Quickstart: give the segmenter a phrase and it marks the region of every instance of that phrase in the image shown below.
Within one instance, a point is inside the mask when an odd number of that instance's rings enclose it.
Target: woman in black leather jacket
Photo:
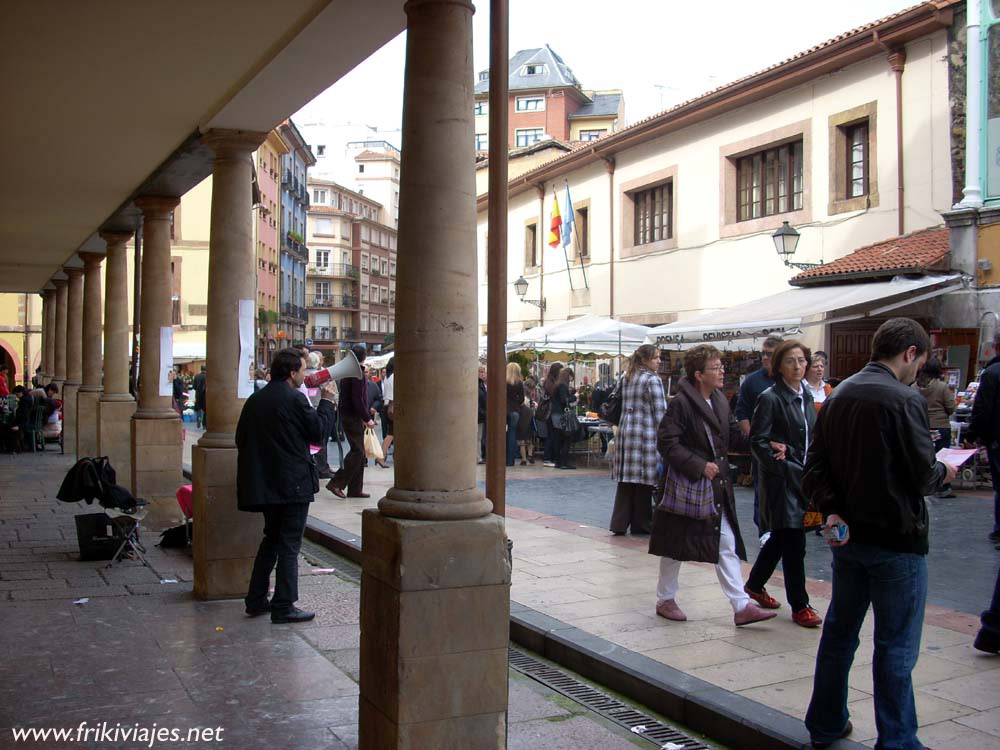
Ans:
[[[790,340],[780,344],[772,356],[771,365],[775,385],[764,391],[758,399],[751,425],[751,449],[758,473],[761,531],[770,535],[761,548],[745,587],[746,593],[762,607],[776,609],[781,605],[767,593],[765,586],[780,559],[782,563],[786,594],[794,622],[804,627],[818,627],[823,621],[809,604],[804,564],[806,546],[803,519],[807,506],[801,487],[808,445],[815,427],[816,413],[809,390],[802,385],[811,357],[811,351],[798,341]]]

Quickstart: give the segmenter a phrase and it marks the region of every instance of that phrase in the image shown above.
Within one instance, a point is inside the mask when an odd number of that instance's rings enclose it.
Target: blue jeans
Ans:
[[[514,466],[518,455],[517,432],[520,414],[516,411],[510,411],[507,415],[506,450],[506,466]]]
[[[987,454],[992,478],[992,482],[995,494],[994,503],[994,513],[993,532],[1000,533],[1000,444],[995,448],[987,448]]]
[[[869,606],[873,607],[875,624],[873,673],[875,714],[878,737],[875,750],[923,750],[917,736],[917,722],[911,674],[918,658],[927,588],[926,557],[919,554],[895,552],[872,546],[850,542],[843,547],[833,549],[833,591],[817,655],[812,698],[804,722],[813,741],[831,742],[841,734],[849,718],[847,707],[848,676],[859,641],[858,635]]]

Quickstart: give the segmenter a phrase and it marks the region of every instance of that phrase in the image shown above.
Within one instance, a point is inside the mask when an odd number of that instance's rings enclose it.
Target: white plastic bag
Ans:
[[[378,438],[373,427],[365,427],[364,443],[365,453],[368,458],[372,458],[378,460],[384,460],[384,454],[382,450],[381,443]]]

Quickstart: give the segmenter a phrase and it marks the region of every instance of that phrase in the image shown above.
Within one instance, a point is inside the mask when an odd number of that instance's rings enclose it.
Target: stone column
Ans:
[[[59,387],[59,399],[63,398],[62,390],[66,379],[66,340],[68,296],[68,279],[52,279],[56,289],[56,307],[54,331],[53,352],[54,373],[52,381]]]
[[[237,396],[238,376],[249,372],[240,372],[239,300],[254,300],[255,259],[252,232],[252,152],[265,140],[267,133],[217,130],[208,132],[203,141],[215,151],[210,228],[207,324],[206,415],[207,430],[192,451],[192,468],[194,491],[194,592],[197,598],[207,599],[245,596],[256,550],[261,538],[261,521],[258,515],[238,512],[236,497],[236,427],[244,401]]]
[[[141,197],[134,202],[143,212],[143,252],[141,272],[140,363],[138,395],[140,400],[132,419],[131,449],[132,453],[131,477],[133,494],[150,502],[153,519],[151,525],[172,524],[179,515],[175,498],[176,490],[184,482],[181,471],[182,449],[182,426],[178,413],[172,408],[170,395],[159,396],[161,365],[167,369],[173,362],[161,363],[160,352],[161,329],[172,327],[172,289],[170,223],[171,213],[180,200],[173,197]]]
[[[83,318],[83,268],[63,268],[69,278],[68,287],[68,298],[66,324],[66,379],[63,389],[63,446],[69,451],[75,451],[77,427],[77,393],[82,381],[82,340]]]
[[[363,513],[363,568],[361,606],[360,749],[371,750],[390,748],[459,747],[470,750],[504,748],[510,575],[502,518],[491,514],[491,504],[476,485],[477,259],[467,251],[475,242],[475,200],[472,98],[472,4],[466,0],[409,0],[403,123],[398,265],[396,354],[400,370],[413,374],[397,387],[395,484],[375,509]],[[425,440],[427,433],[439,437],[437,444]]]
[[[40,386],[44,387],[52,378],[54,374],[54,339],[56,295],[55,289],[45,289],[42,293],[43,301],[42,324],[42,372]]]
[[[131,420],[137,406],[129,390],[130,345],[128,293],[127,246],[131,233],[101,233],[107,247],[107,258],[105,270],[105,302],[103,342],[103,389],[98,404],[98,428],[97,432],[98,454],[108,456],[119,477],[119,484],[131,483]]]
[[[98,404],[102,387],[102,320],[101,297],[101,266],[104,256],[97,253],[79,253],[85,264],[83,298],[82,355],[82,382],[78,391],[77,408],[76,453],[78,457],[93,457],[98,455]]]

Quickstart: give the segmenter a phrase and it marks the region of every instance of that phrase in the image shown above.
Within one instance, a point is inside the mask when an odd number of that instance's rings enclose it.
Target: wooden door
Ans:
[[[879,324],[872,322],[851,322],[831,325],[831,343],[830,360],[827,378],[842,380],[859,371],[866,365],[870,358],[873,336]]]

